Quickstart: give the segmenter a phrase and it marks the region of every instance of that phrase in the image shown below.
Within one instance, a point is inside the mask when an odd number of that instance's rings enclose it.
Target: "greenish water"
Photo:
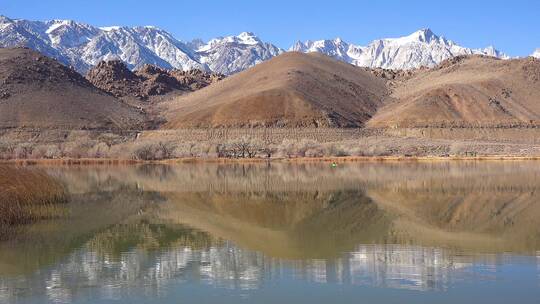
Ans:
[[[362,163],[333,166],[326,164],[218,164],[93,167],[41,167],[49,176],[65,185],[70,199],[62,216],[12,228],[9,236],[0,241],[0,303],[428,303],[540,303],[540,166],[538,162],[439,162],[435,163]]]

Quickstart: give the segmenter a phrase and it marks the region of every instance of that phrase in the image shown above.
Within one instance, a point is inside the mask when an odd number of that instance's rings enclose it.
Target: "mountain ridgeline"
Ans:
[[[513,128],[511,127],[540,127],[540,60],[533,58],[501,60],[490,56],[474,55],[453,57],[433,68],[402,71],[361,68],[318,53],[287,52],[244,71],[228,77],[195,69],[189,71],[167,70],[150,64],[132,72],[123,62],[116,60],[101,62],[91,69],[86,78],[55,60],[27,48],[2,48],[0,52],[0,115],[2,128],[142,130],[149,128],[166,129],[272,127],[288,128],[322,127],[355,128],[367,127],[381,129],[434,127],[439,128],[468,127]]]
[[[101,61],[122,60],[132,70],[141,69],[146,63],[167,69],[190,70],[195,69],[227,75],[238,73],[264,61],[282,54],[285,50],[262,40],[253,33],[244,32],[236,36],[218,37],[207,42],[197,39],[188,42],[180,41],[164,30],[151,26],[127,27],[114,26],[106,27],[98,27],[70,20],[31,21],[0,16],[0,47],[17,47],[26,46],[58,60],[84,74]],[[447,59],[461,55],[485,55],[505,59],[510,57],[493,47],[478,49],[467,48],[434,33],[428,29],[423,29],[403,37],[374,40],[365,47],[346,42],[341,39],[296,42],[288,51],[309,52],[317,52],[354,65],[373,68],[398,69],[412,69],[422,67],[432,67]],[[531,56],[539,56],[536,52]]]

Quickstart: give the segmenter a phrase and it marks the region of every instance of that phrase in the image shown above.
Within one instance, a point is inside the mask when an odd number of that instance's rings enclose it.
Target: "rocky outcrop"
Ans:
[[[86,77],[92,84],[116,97],[124,97],[130,95],[141,98],[146,97],[141,94],[139,87],[142,80],[137,75],[127,68],[123,62],[119,60],[114,60],[112,61],[102,61],[89,71]]]
[[[103,61],[99,63],[89,71],[86,77],[92,84],[106,92],[118,98],[127,97],[133,97],[142,100],[147,100],[153,96],[163,95],[172,92],[188,92],[200,89],[224,78],[221,74],[208,73],[198,70],[185,71],[175,70],[168,70],[152,65],[145,65],[140,69],[133,72],[120,60],[113,60],[111,61]]]
[[[189,87],[193,91],[201,89],[209,85],[225,78],[225,76],[221,74],[217,73],[207,73],[203,71],[199,70],[192,70],[186,71],[174,70],[170,72],[180,83],[183,87]]]

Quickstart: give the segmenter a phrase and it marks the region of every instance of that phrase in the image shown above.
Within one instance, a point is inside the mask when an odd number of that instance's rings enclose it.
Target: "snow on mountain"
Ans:
[[[142,67],[145,64],[152,64],[166,68],[173,68],[187,70],[203,67],[197,60],[196,56],[185,44],[173,38],[170,34],[162,30],[152,27],[137,27],[133,28],[125,27],[110,27],[103,30],[86,44],[80,51],[83,61],[90,65],[94,65],[103,60],[119,59],[125,62],[130,68],[135,69]]]
[[[37,22],[27,22],[29,21],[22,22],[18,20],[13,20],[4,16],[0,16],[0,46],[5,47],[18,47],[25,46],[36,50],[47,56],[55,58],[66,63],[66,58],[47,41],[49,36],[45,33],[48,27],[45,23]]]
[[[167,68],[174,68],[184,70],[199,69],[226,74],[236,73],[283,53],[285,51],[262,40],[252,33],[244,32],[236,36],[221,37],[205,42],[199,39],[188,42],[183,42],[176,39],[169,33],[153,26],[135,27],[124,27],[120,26],[98,27],[69,20],[31,21],[0,16],[0,47],[26,46],[41,52],[62,62],[84,73],[92,66],[103,60],[122,59],[131,69],[136,69],[146,64],[152,64]],[[459,55],[472,54],[480,54],[502,58],[509,57],[492,47],[481,49],[468,49],[437,35],[428,29],[423,29],[404,37],[375,40],[366,46],[351,45],[341,39],[298,42],[291,47],[290,51],[309,52],[319,52],[354,65],[395,69],[409,69],[424,66],[431,67],[448,58]],[[536,51],[536,56],[540,57],[540,51]]]
[[[119,27],[98,28],[93,26],[68,20],[55,20],[43,22],[12,19],[1,16],[0,21],[0,47],[26,46],[37,50],[64,63],[72,66],[81,72],[85,72],[90,67],[102,60],[121,59],[134,69],[148,63],[170,68],[177,68],[186,70],[201,66],[188,48],[166,32],[152,27],[139,27],[135,28]]]
[[[84,24],[68,20],[54,20],[46,22],[48,29],[44,31],[47,34],[52,46],[58,48],[68,48],[77,47],[86,43],[99,34],[99,30],[91,26]]]
[[[492,47],[484,49],[471,49],[459,46],[454,42],[438,36],[428,29],[423,29],[404,37],[383,39],[376,40],[365,46],[361,46],[350,44],[340,39],[298,42],[290,48],[291,51],[310,52],[320,52],[340,60],[359,66],[374,67],[378,67],[390,69],[407,69],[418,68],[422,66],[432,67],[444,60],[454,56],[472,54],[479,54],[503,58],[509,57]]]
[[[342,61],[353,63],[358,56],[358,55],[364,51],[359,47],[348,43],[339,38],[332,40],[325,40],[300,42],[296,42],[288,51],[294,51],[307,53],[312,52],[318,52]]]
[[[540,59],[540,48],[539,48],[535,50],[536,51],[532,53],[531,56],[536,58]]]
[[[244,32],[237,36],[220,37],[209,41],[207,44],[201,45],[196,49],[196,53],[200,56],[200,62],[206,65],[211,71],[224,74],[231,74],[242,71],[263,61],[267,60],[284,52],[283,50],[271,44],[262,41],[252,33]]]
[[[176,39],[169,33],[153,26],[133,27],[110,26],[101,28],[69,20],[53,20],[44,22],[15,19],[10,19],[4,16],[0,16],[0,47],[26,46],[35,49],[68,65],[72,66],[83,74],[92,66],[103,60],[121,59],[132,69],[140,68],[145,64],[152,64],[167,68],[174,68],[184,70],[198,69],[209,70],[225,74],[231,74],[245,69],[279,54],[284,51],[273,45],[262,41],[252,33],[244,32],[237,36],[231,36],[214,39],[206,43],[200,40],[185,43]]]

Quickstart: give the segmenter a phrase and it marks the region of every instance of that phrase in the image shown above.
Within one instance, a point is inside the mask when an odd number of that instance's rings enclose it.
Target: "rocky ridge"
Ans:
[[[200,89],[224,78],[224,76],[216,73],[209,73],[199,70],[182,71],[178,70],[167,70],[157,66],[151,65],[144,65],[140,70],[132,71],[120,60],[113,60],[109,61],[103,61],[99,63],[89,71],[86,77],[90,83],[117,98],[130,97],[134,97],[141,100],[147,100],[152,96],[163,95],[174,91],[189,92]]]

